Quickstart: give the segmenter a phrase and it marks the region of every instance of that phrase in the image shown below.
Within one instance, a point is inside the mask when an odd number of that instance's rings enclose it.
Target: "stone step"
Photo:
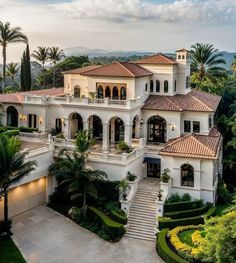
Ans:
[[[155,242],[156,238],[154,236],[154,238],[147,236],[149,237],[145,236],[139,236],[131,234],[127,234],[126,232],[125,237],[130,238],[139,239],[152,242]]]
[[[129,227],[128,231],[127,232],[131,231],[132,230],[139,232],[148,232],[155,233],[156,229],[156,228],[152,226],[134,225],[130,224]]]
[[[134,209],[130,209],[129,214],[130,215],[138,215],[136,216],[140,215],[138,216],[142,215],[140,216],[144,215],[145,217],[149,216],[150,217],[155,218],[156,214],[155,212],[150,211],[138,210]]]
[[[135,194],[135,196],[141,195],[142,196],[146,196],[154,198],[157,197],[158,194],[154,194],[147,192],[137,191]]]
[[[130,225],[131,224],[134,224],[132,223],[137,224],[143,224],[155,226],[157,221],[155,220],[157,219],[149,218],[151,219],[146,219],[133,217],[129,217],[128,221]]]
[[[131,208],[139,208],[141,211],[141,209],[145,209],[148,210],[149,209],[151,211],[156,211],[156,207],[151,205],[136,203],[137,202],[133,203],[132,202]]]
[[[127,236],[135,238],[146,239],[147,239],[151,241],[155,241],[156,239],[156,238],[155,234],[149,235],[151,234],[146,234],[134,232],[129,232],[128,234],[128,232],[124,235]]]

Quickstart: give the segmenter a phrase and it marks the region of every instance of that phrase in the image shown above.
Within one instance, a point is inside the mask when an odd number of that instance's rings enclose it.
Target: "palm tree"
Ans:
[[[12,87],[14,83],[14,79],[17,73],[19,68],[17,63],[12,62],[7,65],[7,70],[6,75],[10,77],[12,82]]]
[[[21,32],[21,28],[19,27],[15,27],[11,28],[9,22],[4,23],[0,21],[0,45],[2,46],[3,50],[2,49],[3,59],[3,84],[2,89],[4,93],[6,74],[6,49],[8,45],[8,44],[20,42],[27,43],[28,41],[27,37]]]
[[[231,65],[231,69],[233,72],[233,76],[236,77],[236,55],[234,55],[234,58]]]
[[[226,64],[226,61],[222,58],[223,54],[219,53],[218,50],[213,47],[213,45],[209,44],[196,43],[196,44],[191,47],[192,48],[191,53],[192,62],[191,67],[193,72],[196,74],[197,82],[199,82],[199,85],[205,81],[208,81],[213,84],[216,84],[218,80],[226,77],[226,71],[223,67],[219,66],[222,64]]]
[[[20,141],[15,137],[9,138],[2,134],[0,136],[0,172],[1,170],[0,177],[0,196],[4,197],[4,222],[7,223],[8,221],[8,195],[9,187],[13,184],[18,183],[23,177],[27,176],[35,169],[36,165],[36,161],[26,161],[26,157],[28,153],[27,151],[20,151]]]
[[[53,87],[55,87],[56,71],[56,66],[57,62],[59,62],[65,55],[63,50],[58,47],[51,47],[50,49],[49,47],[48,54],[48,59],[53,63],[54,71],[53,83]]]
[[[39,46],[38,49],[39,50],[34,50],[32,54],[32,57],[36,59],[40,64],[41,62],[43,74],[43,85],[45,88],[45,63],[47,62],[48,58],[48,48]]]
[[[60,183],[58,183],[65,186],[67,190],[71,195],[71,200],[77,199],[82,196],[83,198],[83,213],[84,217],[86,216],[87,206],[87,194],[97,199],[97,191],[95,187],[93,182],[98,179],[101,180],[105,179],[107,176],[105,172],[98,170],[93,170],[86,166],[86,158],[91,144],[88,131],[82,131],[78,133],[76,143],[77,151],[69,152],[64,150],[60,154],[57,160],[54,164],[50,166],[49,171],[50,174],[55,176],[59,179]]]

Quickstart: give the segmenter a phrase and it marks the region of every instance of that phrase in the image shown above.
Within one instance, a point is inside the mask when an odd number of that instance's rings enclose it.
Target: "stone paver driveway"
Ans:
[[[156,243],[129,238],[124,238],[118,243],[113,244],[104,241],[88,231],[82,228],[68,219],[45,206],[41,206],[13,218],[13,226],[14,240],[29,263],[114,263],[156,263],[163,262],[156,253],[155,248],[155,244]]]

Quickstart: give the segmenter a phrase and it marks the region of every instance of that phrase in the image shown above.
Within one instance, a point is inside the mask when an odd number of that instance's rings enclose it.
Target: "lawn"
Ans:
[[[195,229],[191,229],[193,230],[188,230],[180,232],[178,235],[179,238],[182,243],[186,243],[188,245],[192,247],[194,247],[194,246],[192,242],[192,237],[191,239],[192,234],[197,230]]]
[[[9,239],[0,240],[0,263],[26,263],[26,262],[18,249],[14,243],[11,238],[7,238]]]

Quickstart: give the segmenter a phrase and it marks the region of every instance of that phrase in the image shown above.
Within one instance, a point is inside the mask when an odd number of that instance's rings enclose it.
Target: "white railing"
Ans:
[[[47,95],[39,96],[27,94],[25,97],[24,103],[35,104],[61,104],[82,105],[92,105],[100,107],[115,107],[124,108],[124,106],[129,109],[134,107],[141,106],[142,102],[140,97],[134,99],[120,100],[115,100],[107,98],[102,99],[96,98],[92,98],[86,97],[76,98],[72,96],[59,97],[49,96],[45,96]]]
[[[45,139],[49,136],[48,135],[47,133],[35,132],[30,133],[24,132],[20,132],[19,135],[20,138],[29,139],[36,139],[38,140]]]

